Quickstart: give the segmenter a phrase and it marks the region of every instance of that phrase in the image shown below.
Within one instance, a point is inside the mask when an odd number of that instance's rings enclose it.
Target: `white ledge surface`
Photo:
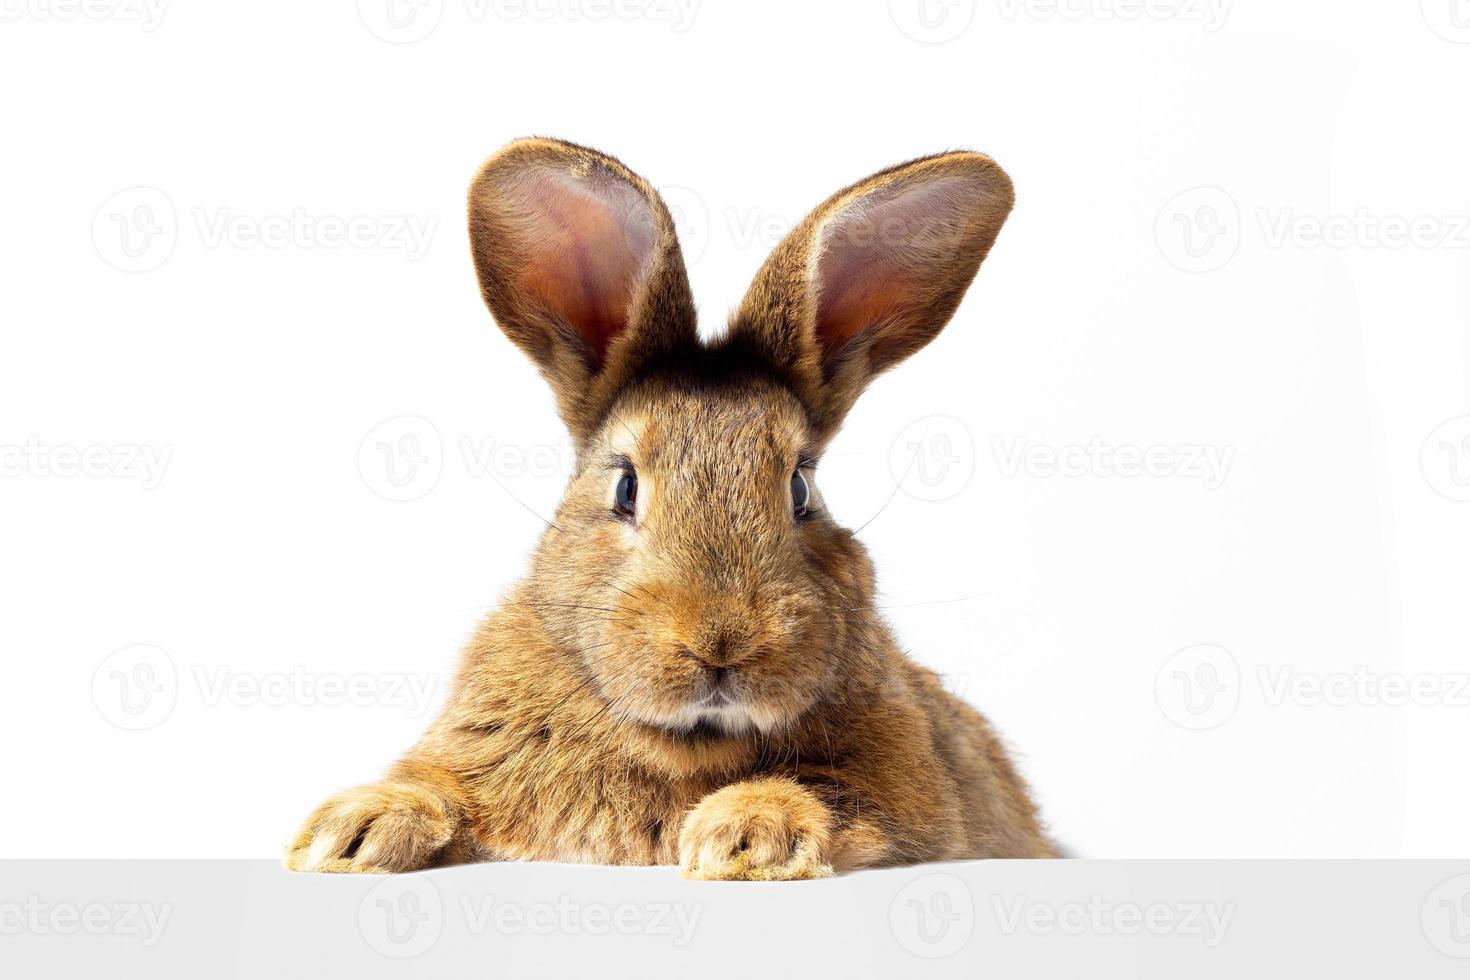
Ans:
[[[959,862],[852,874],[824,881],[771,884],[687,882],[673,869],[502,863],[457,867],[394,877],[292,875],[270,861],[0,861],[0,976],[204,977],[454,977],[739,978],[1082,977],[1170,978],[1365,977],[1463,978],[1470,974],[1470,861],[1149,861]]]

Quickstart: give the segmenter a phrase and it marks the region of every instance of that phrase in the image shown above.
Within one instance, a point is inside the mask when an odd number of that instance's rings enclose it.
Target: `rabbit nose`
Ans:
[[[723,674],[728,668],[727,658],[721,650],[697,649],[687,645],[682,645],[677,649],[680,657],[692,660],[711,674],[717,671]]]
[[[752,625],[749,621],[749,612],[743,605],[714,599],[706,603],[691,628],[679,638],[681,642],[680,652],[708,667],[728,668],[738,665],[751,653]]]
[[[717,672],[722,676],[739,658],[737,654],[739,646],[729,634],[724,632],[714,632],[701,637],[702,642],[683,645],[679,648],[680,655],[692,659],[705,668],[707,672]]]
[[[703,672],[705,684],[709,691],[711,696],[724,696],[726,683],[735,669],[729,666],[714,664],[698,656],[687,647],[680,647],[680,654],[693,660],[699,665]]]

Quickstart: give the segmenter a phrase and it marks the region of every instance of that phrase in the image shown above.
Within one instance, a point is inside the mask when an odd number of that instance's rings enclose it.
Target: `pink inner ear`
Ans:
[[[583,178],[551,171],[538,171],[518,179],[506,192],[521,248],[523,264],[517,283],[525,295],[575,330],[600,364],[612,339],[628,327],[629,308],[655,243],[655,227],[650,204],[635,188],[602,173]]]
[[[968,209],[974,206],[975,190],[959,177],[940,177],[919,184],[878,190],[861,200],[846,205],[822,230],[822,247],[815,275],[818,303],[816,322],[818,337],[829,356],[869,328],[927,301],[947,276],[952,256],[969,224]]]

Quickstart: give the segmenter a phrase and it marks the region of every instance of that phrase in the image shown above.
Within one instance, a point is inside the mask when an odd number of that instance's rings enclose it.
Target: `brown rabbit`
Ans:
[[[895,166],[835,194],[798,225],[772,253],[720,340],[702,344],[673,221],[656,190],[613,158],[567,142],[533,138],[510,144],[482,166],[469,191],[469,229],[482,295],[500,326],[546,375],[577,448],[576,472],[523,580],[468,644],[445,712],[382,781],[338,794],[313,813],[288,851],[290,869],[381,873],[463,861],[514,859],[630,864],[679,864],[688,878],[779,880],[821,877],[838,870],[958,858],[1053,856],[1025,786],[984,718],[902,654],[873,606],[874,573],[862,546],[828,517],[812,474],[824,448],[869,380],[934,339],[955,310],[1014,204],[1010,178],[985,155],[950,152]]]

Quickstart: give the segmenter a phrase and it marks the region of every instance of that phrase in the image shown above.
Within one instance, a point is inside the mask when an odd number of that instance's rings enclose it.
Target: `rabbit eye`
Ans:
[[[795,516],[799,518],[807,516],[810,498],[810,488],[803,474],[798,469],[793,475],[791,481],[791,494]]]
[[[620,515],[631,517],[635,514],[638,482],[636,474],[630,471],[625,471],[620,477],[615,488],[614,510]]]

